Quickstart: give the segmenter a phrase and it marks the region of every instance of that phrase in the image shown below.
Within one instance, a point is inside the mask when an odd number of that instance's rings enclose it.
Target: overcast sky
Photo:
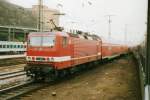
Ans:
[[[107,38],[108,36],[108,17],[105,16],[107,15],[113,15],[111,18],[112,21],[111,26],[111,33],[112,33],[111,37],[114,39],[120,40],[124,40],[125,26],[126,23],[127,27],[127,35],[128,41],[135,42],[139,41],[143,38],[146,31],[146,25],[147,19],[146,21],[147,15],[147,0],[43,0],[45,5],[46,5],[50,8],[53,8],[58,9],[65,13],[66,13],[66,15],[61,17],[61,20],[60,25],[63,26],[68,29],[72,28],[76,29],[80,29],[86,31],[94,32],[100,36]],[[22,6],[27,8],[31,8],[33,4],[34,5],[38,3],[38,0],[8,0],[11,2]],[[58,4],[62,4],[64,6],[62,7],[58,6]]]

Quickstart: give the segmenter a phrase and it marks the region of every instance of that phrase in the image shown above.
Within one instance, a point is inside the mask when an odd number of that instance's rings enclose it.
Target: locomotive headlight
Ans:
[[[51,57],[50,56],[49,61],[53,62],[55,60],[53,59],[55,58]]]
[[[54,58],[51,58],[52,63],[54,60]]]
[[[30,57],[26,57],[27,62],[28,61],[32,61],[32,58]]]
[[[44,58],[47,60],[45,61],[49,61],[49,58],[48,57]]]
[[[34,61],[35,59],[35,57],[31,57],[33,58],[30,60]]]
[[[27,60],[32,61],[32,58],[30,57],[27,58],[29,59]]]
[[[51,61],[51,58],[48,58],[48,61]]]
[[[42,58],[42,61],[46,61],[46,58]]]

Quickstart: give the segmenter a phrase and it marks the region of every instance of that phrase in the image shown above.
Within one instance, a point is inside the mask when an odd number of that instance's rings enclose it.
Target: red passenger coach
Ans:
[[[27,55],[26,59],[27,61],[27,65],[25,68],[26,72],[27,70],[27,75],[32,76],[35,78],[44,78],[47,76],[49,77],[56,76],[58,75],[60,71],[65,70],[69,71],[71,69],[78,65],[79,65],[94,61],[101,60],[102,56],[102,52],[101,54],[102,48],[102,43],[101,39],[97,36],[93,36],[80,34],[74,34],[62,32],[32,32],[34,33],[30,33],[28,37]]]
[[[111,43],[105,42],[103,42],[102,47],[102,59],[108,58],[112,58],[112,57],[120,55],[125,53],[128,52],[128,47],[125,45]]]

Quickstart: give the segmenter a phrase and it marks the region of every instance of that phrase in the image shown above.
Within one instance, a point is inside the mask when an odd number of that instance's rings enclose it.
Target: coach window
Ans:
[[[17,48],[20,48],[20,45],[18,45]]]
[[[10,45],[10,48],[13,48],[13,45]]]
[[[18,46],[14,45],[14,49],[15,48]]]
[[[3,45],[3,48],[6,48],[6,45]]]
[[[24,48],[26,48],[26,45],[24,45]]]
[[[63,47],[66,47],[67,45],[67,37],[63,37],[63,39],[62,43]]]
[[[2,48],[2,45],[0,45],[0,48]]]
[[[7,45],[7,48],[9,48],[9,45]]]

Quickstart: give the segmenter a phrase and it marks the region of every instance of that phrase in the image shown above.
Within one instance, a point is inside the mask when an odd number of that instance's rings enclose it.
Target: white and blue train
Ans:
[[[6,41],[0,41],[0,54],[11,53],[9,54],[14,54],[25,53],[26,51],[26,43],[22,42],[18,42]]]

